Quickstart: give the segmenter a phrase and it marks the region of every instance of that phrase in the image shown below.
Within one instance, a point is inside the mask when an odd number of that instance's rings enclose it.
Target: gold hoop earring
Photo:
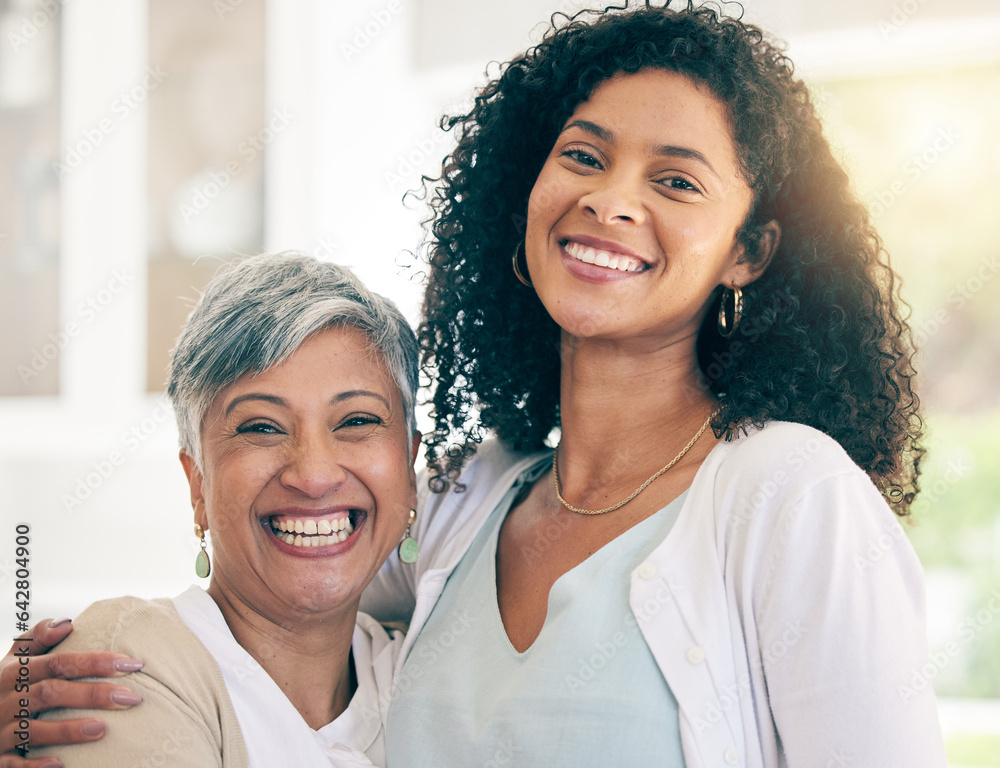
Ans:
[[[523,240],[516,245],[512,260],[513,270],[518,280],[525,286],[529,288],[533,288],[533,284],[531,282],[521,271],[518,264],[518,259],[522,244],[524,244]],[[527,271],[527,264],[525,260],[525,271]]]
[[[728,338],[732,336],[741,321],[743,312],[743,297],[741,288],[734,284],[731,289],[724,287],[722,292],[718,317],[718,333],[724,338]],[[727,294],[731,294],[733,298],[732,321],[731,327],[727,321],[726,310],[726,305],[728,298]]]
[[[419,555],[419,547],[416,541],[411,535],[411,527],[416,519],[416,510],[411,508],[404,536],[398,547],[397,552],[400,561],[404,563],[411,564],[417,562]]]
[[[200,544],[201,550],[196,557],[195,566],[196,575],[200,578],[206,578],[210,575],[211,569],[211,565],[209,557],[207,553],[207,544],[205,538],[205,533],[199,524],[195,524],[194,528],[194,532],[196,536],[200,537]]]

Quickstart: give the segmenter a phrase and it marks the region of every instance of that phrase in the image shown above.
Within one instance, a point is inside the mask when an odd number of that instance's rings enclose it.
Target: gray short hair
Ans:
[[[395,303],[368,290],[358,278],[347,269],[294,251],[252,257],[225,267],[210,282],[193,309],[170,357],[167,390],[175,411],[181,446],[200,466],[200,434],[202,422],[217,393],[247,373],[259,373],[283,361],[314,333],[335,325],[350,326],[362,330],[380,354],[401,394],[408,437],[415,433],[415,401],[418,384],[418,346],[413,332]]]

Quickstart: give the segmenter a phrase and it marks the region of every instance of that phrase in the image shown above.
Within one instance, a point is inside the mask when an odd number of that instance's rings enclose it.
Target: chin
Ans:
[[[322,576],[308,577],[296,579],[296,587],[275,593],[292,609],[307,615],[341,611],[357,607],[364,585],[359,583],[354,579],[347,580],[333,573],[329,573]]]
[[[575,338],[595,338],[603,336],[606,330],[606,315],[598,311],[583,312],[579,311],[568,311],[564,308],[557,307],[555,313],[550,312],[550,315],[564,333]]]
[[[297,595],[289,599],[289,607],[297,613],[309,616],[318,614],[337,613],[357,608],[360,601],[360,591],[353,594],[346,593],[341,595],[332,594],[322,595]]]

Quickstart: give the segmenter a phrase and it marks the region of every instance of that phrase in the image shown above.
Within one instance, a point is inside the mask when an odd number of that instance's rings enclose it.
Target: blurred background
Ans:
[[[351,266],[373,288],[394,298],[416,323],[423,272],[412,254],[422,239],[423,203],[403,194],[436,170],[451,141],[436,125],[441,114],[462,108],[496,66],[538,40],[551,13],[584,5],[568,0],[509,0],[503,4],[454,0],[72,0],[0,0],[0,422],[1,588],[4,626],[14,633],[17,525],[30,539],[31,617],[72,616],[95,599],[126,593],[148,597],[180,593],[191,581],[197,548],[171,413],[161,395],[167,353],[198,291],[221,264],[243,254],[294,248]],[[745,0],[745,16],[783,40],[819,104],[831,137],[879,226],[898,272],[923,352],[920,367],[931,451],[910,537],[926,568],[932,653],[922,673],[938,690],[952,766],[1000,766],[1000,453],[994,444],[1000,423],[1000,168],[1000,5],[994,0],[843,0],[835,4],[796,0]]]

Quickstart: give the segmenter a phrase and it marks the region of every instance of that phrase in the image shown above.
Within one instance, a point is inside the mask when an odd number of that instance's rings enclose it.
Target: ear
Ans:
[[[191,455],[182,450],[179,455],[180,461],[189,482],[190,496],[195,521],[205,532],[209,530],[208,522],[205,507],[205,497],[203,488],[204,482],[204,476]]]
[[[736,262],[726,284],[743,287],[759,278],[766,270],[775,254],[780,243],[781,235],[781,227],[778,221],[773,219],[760,228],[757,252],[758,258],[752,262],[742,256]]]

